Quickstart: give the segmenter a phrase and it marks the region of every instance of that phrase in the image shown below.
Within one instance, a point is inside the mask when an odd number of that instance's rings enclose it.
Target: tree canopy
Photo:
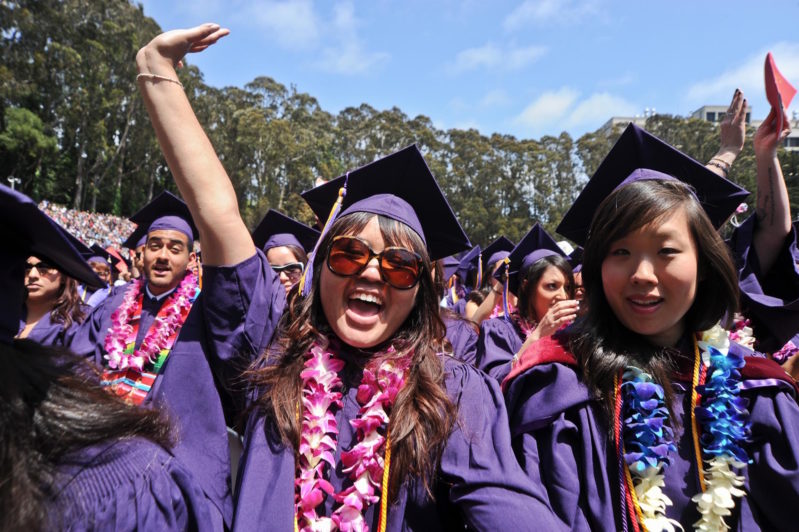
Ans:
[[[485,244],[502,234],[516,241],[538,220],[552,232],[583,185],[620,133],[591,132],[575,140],[567,132],[534,140],[498,134],[487,136],[473,129],[439,130],[426,115],[410,117],[397,107],[380,111],[365,103],[333,113],[322,109],[314,97],[264,75],[241,87],[214,88],[205,84],[200,70],[190,64],[179,73],[189,97],[235,186],[243,218],[253,227],[269,207],[310,223],[313,217],[297,193],[312,187],[317,178],[329,179],[413,143],[417,142],[472,242]],[[36,200],[45,199],[83,209],[129,216],[162,189],[176,191],[135,84],[134,52],[162,30],[140,7],[125,0],[23,0],[0,2],[0,179],[14,176],[22,180],[19,188]],[[648,130],[701,161],[709,160],[718,147],[718,126],[705,121],[657,114],[646,121]],[[754,158],[750,141],[732,169],[730,178],[754,191]],[[794,208],[799,205],[799,153],[780,153]]]

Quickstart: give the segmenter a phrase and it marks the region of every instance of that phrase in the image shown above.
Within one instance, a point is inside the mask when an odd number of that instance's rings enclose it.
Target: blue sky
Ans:
[[[647,107],[662,113],[685,115],[704,104],[728,104],[735,87],[742,88],[753,109],[753,118],[763,118],[768,111],[763,86],[763,64],[766,52],[772,51],[782,73],[799,87],[799,1],[634,1],[576,0],[423,1],[201,0],[190,1],[144,0],[144,11],[165,30],[213,21],[231,29],[231,34],[206,52],[188,58],[202,69],[206,82],[214,86],[243,85],[262,74],[316,97],[323,108],[333,113],[365,102],[380,110],[396,106],[410,116],[427,115],[439,129],[476,127],[482,134],[501,133],[529,139],[567,131],[576,137],[600,127],[610,116],[642,114]]]

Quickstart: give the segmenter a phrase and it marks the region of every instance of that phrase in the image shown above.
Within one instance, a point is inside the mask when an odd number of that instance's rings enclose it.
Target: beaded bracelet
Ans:
[[[718,168],[726,175],[729,171],[730,165],[724,166],[723,161],[720,161],[715,159],[711,159],[707,164],[707,165],[716,167]]]
[[[169,82],[174,83],[178,85],[182,88],[184,87],[182,83],[177,79],[150,73],[139,73],[136,77],[137,81],[141,79],[150,80],[166,81]]]

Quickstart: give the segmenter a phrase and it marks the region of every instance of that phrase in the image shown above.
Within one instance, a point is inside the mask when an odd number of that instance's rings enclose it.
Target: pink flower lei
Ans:
[[[351,450],[340,453],[343,470],[354,484],[337,494],[325,477],[325,463],[334,469],[338,430],[333,407],[342,407],[341,381],[337,374],[345,367],[345,362],[319,344],[315,342],[309,351],[301,377],[303,384],[302,399],[303,411],[296,482],[295,506],[298,531],[318,530],[369,531],[363,515],[368,507],[381,499],[377,493],[381,490],[385,463],[381,451],[386,445],[385,428],[389,421],[388,412],[405,380],[405,374],[412,355],[408,354],[399,359],[387,360],[378,355],[364,369],[362,381],[357,390],[356,398],[361,407],[357,416],[349,422],[356,432],[356,443]],[[325,494],[332,496],[339,505],[330,517],[319,517],[315,509],[323,502]],[[392,346],[387,353],[395,351]]]
[[[184,277],[179,286],[167,299],[148,331],[139,348],[133,352],[132,346],[138,328],[133,325],[133,314],[140,309],[139,300],[144,284],[142,280],[133,281],[124,296],[121,304],[113,313],[111,317],[112,325],[109,329],[104,344],[109,367],[113,369],[123,369],[131,367],[141,371],[146,363],[154,362],[162,349],[171,347],[170,340],[183,323],[197,295],[198,281],[195,275],[188,273]]]

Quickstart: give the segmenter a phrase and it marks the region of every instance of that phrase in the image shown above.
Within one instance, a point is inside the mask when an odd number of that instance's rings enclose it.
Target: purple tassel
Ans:
[[[504,318],[507,322],[511,322],[508,302],[509,284],[509,265],[510,261],[507,256],[504,260],[505,276],[505,280],[503,294],[503,306]]]
[[[308,264],[304,271],[300,281],[300,292],[303,297],[307,297],[313,282],[313,277],[314,263],[319,246],[325,236],[338,215],[341,209],[344,198],[346,195],[346,190],[348,182],[349,172],[347,172],[343,186],[339,190],[337,199],[333,206],[326,222],[318,239],[313,249],[309,255]]]

